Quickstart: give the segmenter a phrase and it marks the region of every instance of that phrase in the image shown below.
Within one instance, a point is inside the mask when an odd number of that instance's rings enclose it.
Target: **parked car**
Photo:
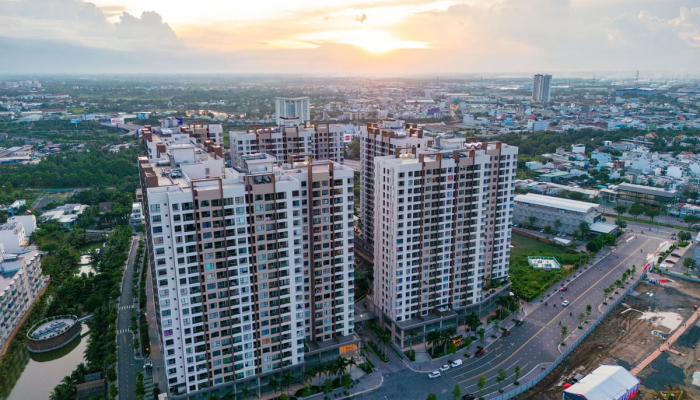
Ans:
[[[479,357],[485,354],[486,354],[486,349],[482,349],[484,348],[477,350],[477,352],[475,354],[476,357]]]
[[[568,286],[564,286],[562,287],[561,287],[560,291],[561,291],[563,292],[568,290]]]
[[[450,366],[446,364],[442,366],[439,369],[440,372],[443,372],[449,370]]]
[[[517,319],[515,321],[516,326],[521,326],[524,322],[524,321]]]
[[[563,307],[565,307],[569,305],[570,303],[570,302],[565,300],[562,304]]]
[[[462,396],[461,400],[475,400],[475,396],[472,394],[466,394]]]
[[[502,336],[505,337],[509,336],[511,332],[510,330],[505,328],[500,328],[504,331],[503,332]]]
[[[428,377],[431,379],[437,378],[441,376],[441,372],[439,371],[433,371],[428,374]]]
[[[463,365],[463,363],[461,359],[459,359],[452,361],[450,364],[451,367],[454,368]]]

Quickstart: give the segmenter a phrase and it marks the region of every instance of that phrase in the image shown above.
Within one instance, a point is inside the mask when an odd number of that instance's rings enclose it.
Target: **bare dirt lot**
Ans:
[[[637,365],[665,340],[665,335],[673,330],[693,313],[693,307],[700,304],[700,284],[681,281],[676,281],[661,285],[639,284],[635,293],[626,297],[623,302],[614,309],[603,323],[552,373],[538,385],[517,398],[532,400],[538,399],[559,400],[562,396],[562,385],[571,381],[578,374],[584,376],[602,364],[611,364],[623,366],[629,370]],[[700,388],[691,384],[692,374],[696,371],[700,371],[700,348],[695,348],[700,338],[700,327],[697,320],[695,326],[689,328],[671,348],[686,355],[682,356],[668,352],[661,355],[639,374],[641,382],[640,392],[637,398],[644,400],[656,399],[660,390],[684,390],[686,394],[683,398],[700,399]]]

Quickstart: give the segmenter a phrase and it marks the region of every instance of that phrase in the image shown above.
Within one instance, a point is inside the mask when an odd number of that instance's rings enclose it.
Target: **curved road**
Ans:
[[[592,305],[592,314],[587,319],[593,321],[602,315],[598,308],[603,300],[603,290],[621,278],[623,272],[636,264],[636,279],[649,258],[654,258],[653,254],[665,239],[656,236],[633,234],[622,236],[620,243],[614,251],[572,279],[566,292],[556,292],[548,298],[549,307],[541,303],[524,319],[524,325],[513,327],[511,335],[499,339],[488,346],[486,354],[481,357],[468,359],[462,366],[443,372],[441,378],[431,380],[423,373],[406,370],[386,374],[384,385],[376,391],[358,398],[379,400],[398,396],[402,398],[423,399],[431,392],[438,394],[438,398],[452,398],[451,392],[456,384],[460,385],[463,393],[480,393],[476,383],[482,375],[487,377],[484,394],[496,392],[500,387],[507,391],[513,388],[515,366],[521,366],[520,382],[525,382],[534,377],[561,354],[559,346],[562,340],[560,323],[567,326],[570,338],[565,341],[571,343],[584,331],[577,329],[579,324],[578,315],[586,312],[586,305]],[[506,371],[506,380],[500,384],[496,379],[500,368]],[[560,305],[565,299],[571,303],[567,308]]]

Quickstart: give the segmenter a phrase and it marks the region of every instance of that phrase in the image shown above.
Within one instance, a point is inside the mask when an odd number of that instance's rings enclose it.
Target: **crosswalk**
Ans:
[[[384,374],[384,381],[389,382],[399,380],[410,381],[417,378],[420,374],[412,371],[408,369],[403,370],[387,374]]]
[[[131,332],[130,331],[130,329],[126,328],[125,329],[121,329],[117,330],[117,334],[122,334]]]
[[[120,306],[119,308],[120,310],[131,309],[135,308],[136,307],[132,304],[130,305]]]

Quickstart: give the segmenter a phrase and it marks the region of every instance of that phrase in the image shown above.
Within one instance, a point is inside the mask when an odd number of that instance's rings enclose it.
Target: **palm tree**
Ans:
[[[287,371],[283,373],[282,378],[282,385],[287,388],[287,394],[289,394],[289,389],[291,385],[293,378],[291,373]]]
[[[317,369],[314,367],[315,368],[311,368],[304,370],[303,377],[303,382],[306,383],[313,383],[313,379],[316,377],[317,373]]]
[[[435,348],[440,342],[442,338],[442,336],[440,332],[436,330],[429,332],[427,336],[427,343],[431,346],[433,353]]]
[[[352,373],[353,369],[353,367],[355,367],[358,365],[356,357],[353,356],[348,359],[347,364],[350,368],[350,374]]]
[[[413,340],[415,339],[416,335],[414,331],[415,330],[410,330],[407,332],[407,336],[409,340],[409,347],[413,346],[412,345]]]
[[[251,395],[250,390],[247,386],[243,386],[241,389],[241,395],[243,396],[243,400],[247,399],[250,395]]]
[[[450,328],[441,333],[442,338],[443,348],[443,353],[447,353],[447,345],[449,341],[453,338],[455,333],[454,328]]]
[[[469,327],[470,331],[476,331],[477,328],[482,324],[479,318],[476,314],[472,312],[472,313],[467,316],[465,320],[465,324]]]
[[[279,388],[279,383],[278,379],[274,376],[271,376],[268,381],[268,386],[273,392],[273,396]]]

